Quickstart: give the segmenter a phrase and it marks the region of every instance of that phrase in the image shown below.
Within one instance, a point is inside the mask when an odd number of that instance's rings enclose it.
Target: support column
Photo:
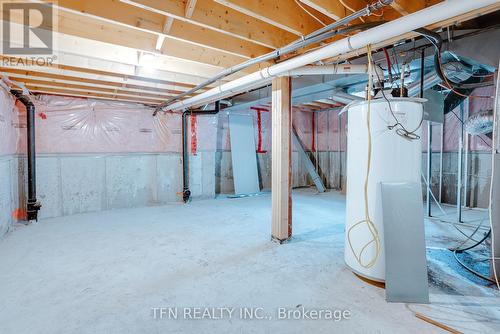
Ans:
[[[272,238],[280,243],[289,239],[292,234],[292,201],[291,192],[292,188],[291,151],[292,112],[291,99],[291,81],[289,77],[279,77],[272,80]]]

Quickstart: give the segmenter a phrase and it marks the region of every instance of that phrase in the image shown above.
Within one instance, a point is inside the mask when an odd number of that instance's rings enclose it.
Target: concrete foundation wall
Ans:
[[[195,155],[190,155],[188,168],[189,172],[189,186],[191,193],[191,197],[196,198],[213,198],[215,194],[215,152],[211,151],[203,151],[198,153]],[[182,174],[177,178],[181,180],[180,192],[182,190]]]
[[[181,155],[177,153],[153,154],[128,153],[123,155],[116,154],[98,155],[37,155],[37,196],[42,205],[39,217],[44,218],[62,216],[88,212],[133,207],[157,205],[181,201],[182,181],[182,168]],[[195,156],[190,156],[190,186],[193,198],[203,198],[213,197],[215,193],[214,160],[213,152],[200,152]]]
[[[16,155],[7,155],[3,156],[0,156],[0,239],[10,228],[11,224],[15,221],[15,217],[14,213],[17,208],[19,208],[19,198],[18,175],[19,161]]]

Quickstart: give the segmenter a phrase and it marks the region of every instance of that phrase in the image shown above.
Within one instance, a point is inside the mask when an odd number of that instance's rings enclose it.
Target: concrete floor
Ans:
[[[236,199],[223,198],[197,201],[190,204],[119,210],[46,219],[29,226],[19,226],[0,243],[0,333],[306,333],[444,333],[441,329],[415,318],[413,311],[421,312],[465,333],[492,333],[500,331],[500,295],[492,288],[461,275],[460,269],[438,256],[429,261],[432,274],[430,305],[389,304],[385,302],[383,289],[366,284],[346,269],[343,262],[345,201],[343,195],[333,192],[317,195],[311,189],[301,189],[294,192],[294,239],[287,244],[279,245],[270,241],[270,195]],[[237,317],[221,320],[187,320],[153,319],[154,307],[262,307],[271,320],[242,320]],[[278,307],[350,310],[351,320],[276,320]],[[432,251],[460,240],[450,224],[427,222],[428,245]]]

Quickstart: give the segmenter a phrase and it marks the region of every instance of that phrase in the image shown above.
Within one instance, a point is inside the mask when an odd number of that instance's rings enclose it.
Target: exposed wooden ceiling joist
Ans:
[[[323,26],[308,14],[293,0],[258,1],[238,0],[214,0],[217,2],[229,8],[231,8],[244,14],[270,24],[279,28],[290,32],[298,36],[305,35],[318,29]]]
[[[27,83],[34,91],[58,94],[121,100],[156,104],[169,97],[182,92],[216,73],[222,69],[267,52],[297,39],[297,35],[303,35],[319,28],[321,24],[302,9],[295,0],[184,0],[180,1],[170,0],[58,0],[58,40],[64,40],[57,52],[59,65],[26,69],[0,68],[15,80]],[[373,0],[296,0],[326,23],[339,19],[365,6]],[[395,0],[391,7],[387,7],[376,15],[365,19],[368,21],[397,18],[436,3],[441,0]],[[141,64],[141,55],[145,52],[155,53],[158,63],[151,77],[143,76],[151,63]],[[489,11],[482,10],[431,27],[442,27]],[[375,46],[389,45],[402,39],[414,37],[411,33]],[[346,59],[365,51],[357,50],[334,60]],[[104,62],[122,64],[115,66],[93,66]],[[325,107],[325,100],[312,104],[318,107]],[[21,22],[21,17],[14,16],[14,21]],[[246,70],[253,73],[256,66]],[[174,78],[173,82],[160,78]],[[78,58],[78,62],[66,62]],[[183,79],[176,82],[177,75]],[[241,73],[226,79],[238,77]],[[500,5],[490,10],[499,9]]]
[[[158,101],[149,99],[127,97],[114,94],[94,93],[83,90],[65,89],[36,86],[37,85],[28,85],[27,87],[31,92],[36,93],[40,93],[74,97],[91,98],[108,100],[117,101],[132,102],[153,105],[159,105]]]
[[[300,0],[302,3],[311,7],[335,20],[338,20],[347,15],[346,9],[341,3],[337,1],[325,0]]]
[[[122,1],[154,12],[173,17],[178,20],[184,21],[236,37],[271,48],[277,48],[291,42],[296,39],[296,35],[284,30],[275,27],[267,23],[241,13],[235,10],[226,7],[211,0],[197,0],[196,9],[190,18],[185,18],[185,6],[184,1],[166,0],[159,1],[153,0],[122,0]]]
[[[142,92],[130,91],[128,90],[99,87],[79,84],[63,82],[59,81],[51,80],[44,80],[12,76],[8,78],[14,81],[23,83],[27,86],[33,86],[50,88],[57,89],[69,89],[86,91],[90,93],[107,93],[119,96],[134,98],[147,98],[161,102],[173,96],[171,95],[155,94]]]
[[[173,17],[165,17],[164,15],[139,8],[117,1],[111,0],[89,1],[61,0],[56,3],[62,11],[74,13],[98,20],[101,24],[102,21],[127,27],[150,33],[157,35],[157,41],[162,35],[164,40],[167,35],[169,38],[207,48],[246,58],[250,58],[270,51],[270,48],[265,47],[256,43],[220,33],[186,21],[173,20]],[[155,49],[162,50],[159,48],[155,47]]]
[[[60,33],[131,48],[142,51],[153,53],[157,52],[156,47],[157,35],[150,33],[107,22],[100,22],[91,17],[79,15],[72,12],[59,11],[58,24],[58,33]],[[228,67],[246,60],[246,58],[215,50],[192,43],[187,43],[181,40],[175,39],[167,36],[160,51],[164,55],[220,67]],[[23,22],[22,13],[11,15],[11,21],[19,24]]]
[[[436,4],[442,1],[443,0],[410,0],[412,1],[404,0],[394,0],[392,4],[391,5],[394,9],[402,15],[407,15],[409,14],[425,8],[432,5]]]
[[[375,1],[372,0],[343,0],[341,1],[337,0],[333,1],[325,0],[300,0],[300,1],[309,5],[327,15],[333,18],[337,17],[342,18],[364,8]],[[399,17],[401,14],[399,13],[391,7],[385,7],[369,17],[367,17],[353,21],[358,23],[362,21],[367,22],[382,20],[391,20]],[[412,1],[414,0],[407,0]]]
[[[176,81],[165,80],[126,73],[122,73],[119,71],[107,71],[93,68],[89,66],[87,67],[78,66],[63,64],[55,64],[43,63],[44,66],[36,67],[41,70],[45,67],[57,70],[75,72],[75,77],[78,77],[79,73],[91,75],[97,77],[106,77],[117,78],[126,81],[134,80],[136,81],[170,86],[182,87],[188,89],[194,87],[194,84]],[[22,67],[16,69],[21,71],[26,66],[37,66],[37,62],[30,60],[26,60],[10,56],[0,55],[0,60],[5,61],[11,59],[15,62],[18,61],[23,63]],[[3,66],[0,70],[5,70],[9,68]],[[98,80],[102,82],[102,79]]]
[[[142,85],[138,85],[127,83],[122,83],[118,82],[94,79],[84,78],[60,74],[51,73],[47,72],[14,68],[6,68],[4,67],[0,69],[2,73],[8,74],[9,78],[14,77],[19,77],[38,78],[58,80],[96,85],[110,87],[114,89],[133,90],[143,92],[153,92],[159,95],[169,95],[182,93],[182,91],[161,88]]]

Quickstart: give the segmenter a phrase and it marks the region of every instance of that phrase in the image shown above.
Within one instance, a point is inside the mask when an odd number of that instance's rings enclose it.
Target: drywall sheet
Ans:
[[[259,184],[255,146],[255,138],[253,120],[253,116],[235,114],[229,116],[230,138],[232,157],[234,185],[236,194],[247,194],[259,192]]]
[[[380,184],[384,227],[384,237],[386,272],[386,301],[391,302],[429,303],[429,298],[424,225],[421,195],[422,191],[420,183],[411,182],[407,183],[384,183]]]

